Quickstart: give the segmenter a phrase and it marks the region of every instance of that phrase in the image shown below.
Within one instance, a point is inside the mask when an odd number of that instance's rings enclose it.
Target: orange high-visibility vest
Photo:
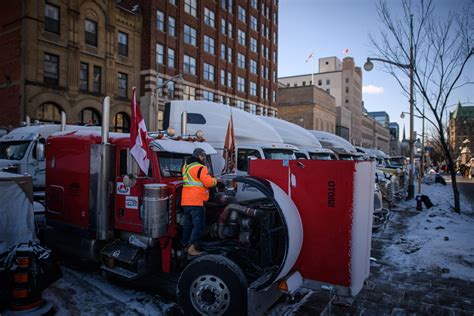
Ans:
[[[181,204],[183,206],[203,206],[203,203],[209,199],[209,195],[208,188],[216,186],[217,180],[213,177],[209,175],[207,167],[197,162],[189,164],[184,164],[182,169],[183,179],[184,184],[183,185]]]

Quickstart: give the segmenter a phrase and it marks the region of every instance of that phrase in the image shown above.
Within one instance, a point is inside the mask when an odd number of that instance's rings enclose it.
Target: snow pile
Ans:
[[[159,315],[163,315],[174,303],[168,303],[163,299],[150,293],[138,291],[110,283],[104,279],[98,274],[91,274],[77,271],[62,267],[64,277],[56,282],[43,292],[43,297],[55,306],[56,315]]]
[[[422,185],[422,192],[430,198],[434,205],[430,210],[424,208],[421,212],[407,219],[407,229],[393,243],[387,250],[384,259],[397,267],[420,271],[431,271],[437,273],[441,273],[446,276],[474,280],[474,217],[470,203],[461,194],[461,215],[452,212],[453,199],[451,185],[432,184],[434,185]],[[399,205],[407,210],[415,211],[414,203],[413,199]]]

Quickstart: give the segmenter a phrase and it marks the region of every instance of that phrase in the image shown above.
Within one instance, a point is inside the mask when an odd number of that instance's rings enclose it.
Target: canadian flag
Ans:
[[[232,114],[231,113],[227,129],[223,153],[224,163],[224,167],[222,171],[223,174],[231,173],[235,173],[236,167],[235,144],[234,130]]]
[[[307,58],[305,62],[306,63],[313,58],[313,52],[311,52]]]
[[[350,49],[346,48],[342,51],[343,54],[348,55],[349,54],[349,50]]]
[[[136,89],[134,86],[132,89],[131,114],[131,130],[130,134],[131,142],[131,154],[134,158],[138,164],[141,170],[147,175],[148,173],[151,155],[150,152],[147,139],[147,131],[144,119],[143,119],[140,108],[136,101]]]

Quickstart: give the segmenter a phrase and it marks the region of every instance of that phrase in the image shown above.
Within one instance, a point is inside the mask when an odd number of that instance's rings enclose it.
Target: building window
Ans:
[[[250,3],[251,7],[257,9],[257,0],[251,0]]]
[[[243,7],[239,6],[238,7],[238,19],[243,22],[245,23],[246,21],[246,11]]]
[[[276,32],[273,32],[273,42],[275,46],[277,43],[277,39]]]
[[[349,78],[345,78],[345,82],[348,83],[349,83]]]
[[[93,93],[101,94],[101,67],[97,66],[94,66],[93,73]]]
[[[204,79],[210,81],[214,81],[214,66],[206,63],[204,63]]]
[[[347,99],[345,99],[345,103],[349,103],[349,100]]]
[[[118,54],[122,56],[128,56],[128,34],[122,32],[118,32]]]
[[[257,74],[257,61],[253,60],[250,60],[250,72],[254,74]]]
[[[157,10],[156,13],[156,26],[158,31],[164,32],[164,25],[165,19],[164,12]]]
[[[227,86],[230,88],[232,88],[232,74],[231,72],[227,72]]]
[[[346,87],[345,89],[346,93],[349,93],[349,87]]]
[[[80,66],[80,90],[83,91],[88,91],[88,79],[89,67],[87,63],[82,63],[81,61]]]
[[[176,35],[176,22],[174,17],[169,16],[168,19],[168,35],[171,36],[175,37]]]
[[[220,54],[220,58],[223,60],[226,60],[226,48],[225,44],[221,44]]]
[[[221,33],[224,35],[226,35],[226,24],[227,24],[224,18],[221,18],[221,22],[220,27]]]
[[[245,78],[243,78],[239,76],[238,77],[237,86],[237,90],[241,92],[245,92]]]
[[[49,84],[58,85],[59,81],[59,56],[46,53],[44,55],[44,75],[43,80],[44,82]]]
[[[239,44],[240,44],[244,46],[245,46],[246,39],[246,35],[245,32],[239,29],[238,32],[238,40]]]
[[[128,96],[128,75],[123,73],[118,72],[118,95],[121,97],[127,98]]]
[[[251,29],[256,30],[254,31],[258,31],[258,25],[257,18],[251,15],[250,18],[250,25]]]
[[[60,122],[60,113],[61,111],[59,107],[52,103],[44,103],[37,108],[36,113],[36,119],[40,121],[53,122]]]
[[[78,125],[82,125],[99,126],[101,125],[101,119],[100,115],[97,110],[96,110],[92,108],[86,108],[81,111],[80,112],[78,116]]]
[[[226,10],[227,4],[227,0],[220,0],[220,5],[222,9]]]
[[[195,88],[193,87],[188,86],[184,86],[183,93],[183,100],[195,100]]]
[[[127,113],[122,112],[118,112],[114,117],[113,120],[113,132],[125,133],[129,133],[130,131],[130,119]]]
[[[256,105],[254,104],[249,104],[249,112],[252,114],[256,115]]]
[[[327,93],[331,94],[330,93],[330,89],[328,89],[330,88],[326,89]]]
[[[196,46],[196,29],[193,28],[188,25],[185,24],[184,27],[184,42],[191,45]]]
[[[48,32],[59,34],[60,27],[59,18],[59,8],[53,5],[49,4],[45,4],[45,13],[44,30]]]
[[[272,71],[273,82],[277,83],[276,82],[277,78],[276,77],[276,71]],[[310,81],[310,85],[312,85],[312,81]]]
[[[87,19],[85,19],[85,40],[86,44],[92,46],[97,47],[97,22]]]
[[[241,69],[245,69],[245,55],[244,55],[240,53],[238,53],[238,67],[243,68]]]
[[[208,53],[212,54],[213,56],[215,53],[215,40],[212,38],[206,35],[204,35],[204,50]]]
[[[255,38],[251,37],[250,40],[250,50],[253,52],[257,53],[257,40]]]
[[[162,64],[164,63],[164,46],[158,43],[156,45],[156,63],[161,65]]]
[[[233,0],[228,0],[228,10],[231,14],[233,11]]]
[[[240,100],[237,100],[236,102],[236,106],[238,109],[245,110],[245,102]]]
[[[306,81],[302,81],[302,86],[306,86]]]
[[[167,93],[168,99],[174,99],[175,86],[175,82],[173,81],[169,81],[167,84]]]
[[[330,85],[330,79],[327,79],[326,81],[326,85]]]
[[[276,102],[276,91],[272,91],[272,101],[275,102]]]
[[[197,16],[197,0],[185,0],[184,3],[184,8],[185,12],[195,17]]]
[[[186,55],[184,55],[183,64],[183,71],[189,74],[196,75],[196,59],[190,56]]]
[[[276,51],[273,51],[273,60],[276,65],[277,62],[277,56]]]
[[[227,35],[230,38],[234,37],[233,36],[233,30],[231,22],[228,22]]]
[[[231,47],[228,47],[227,52],[228,61],[229,63],[233,63],[233,51]]]
[[[322,80],[320,80],[322,79],[318,80],[318,86],[321,86],[322,84]]]
[[[170,48],[168,48],[167,53],[167,64],[168,68],[175,68],[175,50]]]
[[[169,4],[176,6],[176,0],[168,0]]]
[[[225,86],[226,83],[225,76],[226,73],[225,70],[221,69],[220,72],[220,84],[223,86]]]
[[[214,101],[214,93],[209,91],[203,90],[203,100],[206,100],[212,102]]]
[[[251,81],[250,84],[250,95],[252,96],[256,96],[257,94],[257,87],[256,83]]]
[[[207,8],[205,8],[204,11],[204,23],[213,28],[215,27],[215,13],[211,10]]]

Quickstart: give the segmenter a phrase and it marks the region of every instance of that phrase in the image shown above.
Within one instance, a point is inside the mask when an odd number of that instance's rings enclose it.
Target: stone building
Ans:
[[[308,74],[278,78],[279,82],[288,87],[295,87],[313,85],[330,93],[335,99],[335,104],[337,108],[336,134],[349,140],[355,145],[361,145],[362,141],[361,129],[362,119],[362,72],[360,68],[355,66],[354,58],[350,57],[344,58],[342,62],[336,57],[328,57],[319,59],[319,72],[312,75]],[[314,83],[311,81],[314,76]]]
[[[25,0],[23,1],[8,1],[2,4],[0,15],[0,43],[3,48],[0,52],[0,97],[3,101],[3,114],[0,118],[0,126],[9,124],[16,126],[28,116],[33,120],[48,121],[60,121],[60,110],[66,113],[68,123],[99,125],[101,120],[101,104],[105,96],[111,96],[111,119],[112,131],[129,131],[130,96],[132,86],[139,84],[140,72],[141,16],[112,0],[51,0],[45,1]]]
[[[368,115],[364,115],[362,118],[361,132],[362,136],[362,141],[361,146],[367,148],[372,148],[379,149],[388,154],[390,153],[390,134],[389,129],[381,124],[374,118]]]
[[[161,128],[162,124],[164,105],[167,101],[175,99],[194,100],[208,100],[228,104],[255,114],[276,116],[278,25],[278,0],[272,0],[148,0],[123,0],[129,4],[138,3],[143,16],[143,35],[141,59],[141,94],[142,110],[151,129]]]
[[[336,133],[336,113],[335,98],[326,91],[314,86],[299,86],[297,87],[280,87],[278,91],[278,115],[280,118],[296,124],[310,130],[317,130],[326,131],[332,133]]]
[[[454,111],[449,113],[448,134],[448,139],[449,145],[454,154],[453,153],[453,157],[456,158],[460,155],[461,149],[467,145],[471,153],[474,152],[474,106],[463,106],[459,103]],[[469,142],[465,142],[466,139]]]

